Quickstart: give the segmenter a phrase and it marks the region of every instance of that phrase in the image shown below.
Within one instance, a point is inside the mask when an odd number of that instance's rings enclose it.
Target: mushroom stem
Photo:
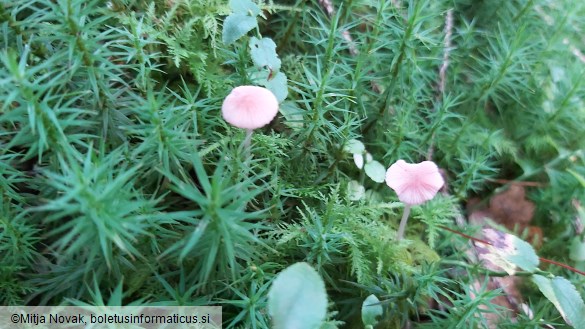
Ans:
[[[253,129],[246,129],[246,134],[243,144],[245,154],[245,158],[247,159],[250,153],[251,142],[252,132],[253,134]]]
[[[250,147],[251,139],[253,131],[253,129],[246,129],[246,135],[244,141],[244,147],[248,148]]]
[[[397,234],[397,241],[400,241],[403,237],[408,219],[410,212],[411,209],[411,205],[407,204],[405,204],[404,212],[403,213]]]

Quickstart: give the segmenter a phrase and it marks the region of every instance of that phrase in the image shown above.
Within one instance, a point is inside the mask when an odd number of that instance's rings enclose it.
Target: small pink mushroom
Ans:
[[[426,161],[416,164],[411,164],[407,163],[403,160],[399,160],[391,166],[386,173],[386,184],[396,192],[400,201],[406,204],[413,205],[421,204],[433,198],[444,184],[444,181],[436,164],[430,161]]]
[[[386,173],[386,184],[397,193],[399,200],[405,204],[405,208],[397,234],[397,240],[401,240],[403,236],[411,207],[425,202],[432,199],[444,184],[444,180],[440,173],[436,163],[427,160],[417,164],[411,164],[407,163],[403,160],[399,160],[391,166]]]
[[[278,100],[272,92],[266,88],[255,86],[240,86],[233,89],[225,99],[222,105],[222,115],[225,120],[232,125],[239,128],[246,129],[246,136],[242,145],[245,150],[247,159],[250,152],[250,143],[252,135],[254,129],[260,128],[271,122],[278,112],[279,108]]]
[[[257,129],[266,125],[271,122],[278,112],[279,106],[277,99],[271,91],[265,88],[256,86],[240,86],[233,89],[225,99],[222,106],[222,113],[223,117],[227,122],[236,127],[249,130]]]

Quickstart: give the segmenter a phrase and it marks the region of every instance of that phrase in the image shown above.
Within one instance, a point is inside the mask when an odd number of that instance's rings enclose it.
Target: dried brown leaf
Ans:
[[[517,225],[522,229],[526,228],[531,221],[534,215],[535,205],[525,198],[525,191],[524,187],[518,184],[513,184],[505,191],[498,194],[491,198],[489,210],[495,221],[504,225],[511,230]]]

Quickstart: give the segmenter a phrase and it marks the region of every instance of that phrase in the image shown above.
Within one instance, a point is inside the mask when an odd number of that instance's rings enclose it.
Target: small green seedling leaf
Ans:
[[[263,86],[270,90],[274,94],[278,101],[280,103],[284,101],[288,95],[288,89],[287,78],[285,74],[281,72],[272,72],[266,69],[262,69],[258,70],[254,68],[254,70],[248,73],[249,78],[254,82],[254,84]]]
[[[379,300],[374,294],[370,294],[364,301],[362,305],[361,313],[362,315],[362,319],[364,326],[372,326],[372,327],[376,325],[379,320],[375,319],[383,314],[383,308],[380,304]]]
[[[365,151],[365,147],[363,143],[355,139],[351,139],[346,143],[344,147],[344,151],[353,154],[359,153],[357,154],[363,154]]]
[[[369,203],[374,204],[382,203],[384,200],[384,199],[381,194],[373,190],[366,190],[365,197],[365,198]]]
[[[248,77],[257,85],[265,85],[268,80],[270,73],[268,70],[263,69],[259,70],[255,68],[252,68],[248,73]]]
[[[377,161],[371,161],[366,163],[364,167],[365,172],[367,175],[369,177],[376,182],[380,183],[384,182],[385,178],[386,170],[382,164]]]
[[[569,256],[572,260],[577,261],[584,261],[585,259],[585,244],[580,237],[575,237],[572,241],[570,247],[570,251]]]
[[[288,91],[287,78],[285,74],[281,72],[279,72],[274,75],[274,77],[266,82],[265,87],[271,91],[276,97],[279,103],[285,100],[288,95]]]
[[[359,169],[362,169],[364,164],[364,155],[361,153],[354,153],[353,156],[354,162]],[[365,158],[365,162],[368,163],[372,161],[373,159],[372,155],[370,153],[366,153]]]
[[[274,72],[279,72],[281,65],[281,61],[278,57],[276,50],[276,45],[273,40],[269,38],[265,38],[259,39],[255,37],[251,37],[249,45],[252,59],[256,67],[261,68],[267,67]]]
[[[368,163],[370,162],[373,161],[373,158],[371,154],[367,152],[366,151],[365,162]]]
[[[316,329],[320,327],[326,316],[327,308],[327,297],[324,282],[318,273],[308,264],[304,262],[300,262],[290,266],[278,274],[273,282],[268,294],[268,310],[273,322],[273,328],[278,329],[293,329],[297,328],[310,329]]]
[[[250,16],[243,14],[235,13],[231,13],[225,20],[223,26],[222,40],[224,44],[229,45],[236,41],[248,33],[248,32],[257,27],[257,21],[255,17]]]
[[[254,17],[260,14],[260,9],[257,4],[249,0],[230,0],[229,4],[231,9],[233,13],[245,15],[250,15]]]
[[[365,187],[361,185],[357,182],[357,181],[353,180],[348,183],[348,196],[349,200],[354,201],[358,201],[362,199],[365,195],[366,194]]]
[[[360,170],[363,168],[364,162],[364,158],[363,154],[359,153],[354,153],[353,155],[353,159],[355,164]]]
[[[551,69],[551,76],[554,82],[556,83],[561,81],[566,78],[566,74],[565,69],[559,66],[551,66],[550,71]]]
[[[553,303],[567,324],[568,324],[575,328],[585,328],[585,304],[583,300],[572,283],[563,277],[557,277],[550,279],[540,275],[534,275],[532,279],[546,298],[552,303]]]

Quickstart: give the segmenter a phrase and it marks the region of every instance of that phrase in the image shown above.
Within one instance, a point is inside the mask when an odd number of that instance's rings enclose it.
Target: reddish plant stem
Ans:
[[[469,239],[474,241],[479,242],[490,245],[492,245],[492,244],[484,240],[477,238],[471,236],[455,230],[449,228],[445,226],[440,225],[438,226],[445,230],[446,230],[451,232]]]
[[[585,272],[576,269],[570,266],[563,263],[558,262],[551,260],[545,258],[539,257],[539,260],[542,262],[551,264],[559,266],[569,270],[575,273],[585,276]],[[474,241],[489,245],[493,245],[493,244],[487,241],[473,237],[469,235],[465,234],[441,225],[440,227],[443,229],[456,234],[464,237],[473,241]]]
[[[571,271],[579,274],[585,276],[585,272],[578,270],[570,266],[563,263],[558,262],[551,260],[545,258],[539,257],[539,260],[543,262],[555,265],[562,267]]]

